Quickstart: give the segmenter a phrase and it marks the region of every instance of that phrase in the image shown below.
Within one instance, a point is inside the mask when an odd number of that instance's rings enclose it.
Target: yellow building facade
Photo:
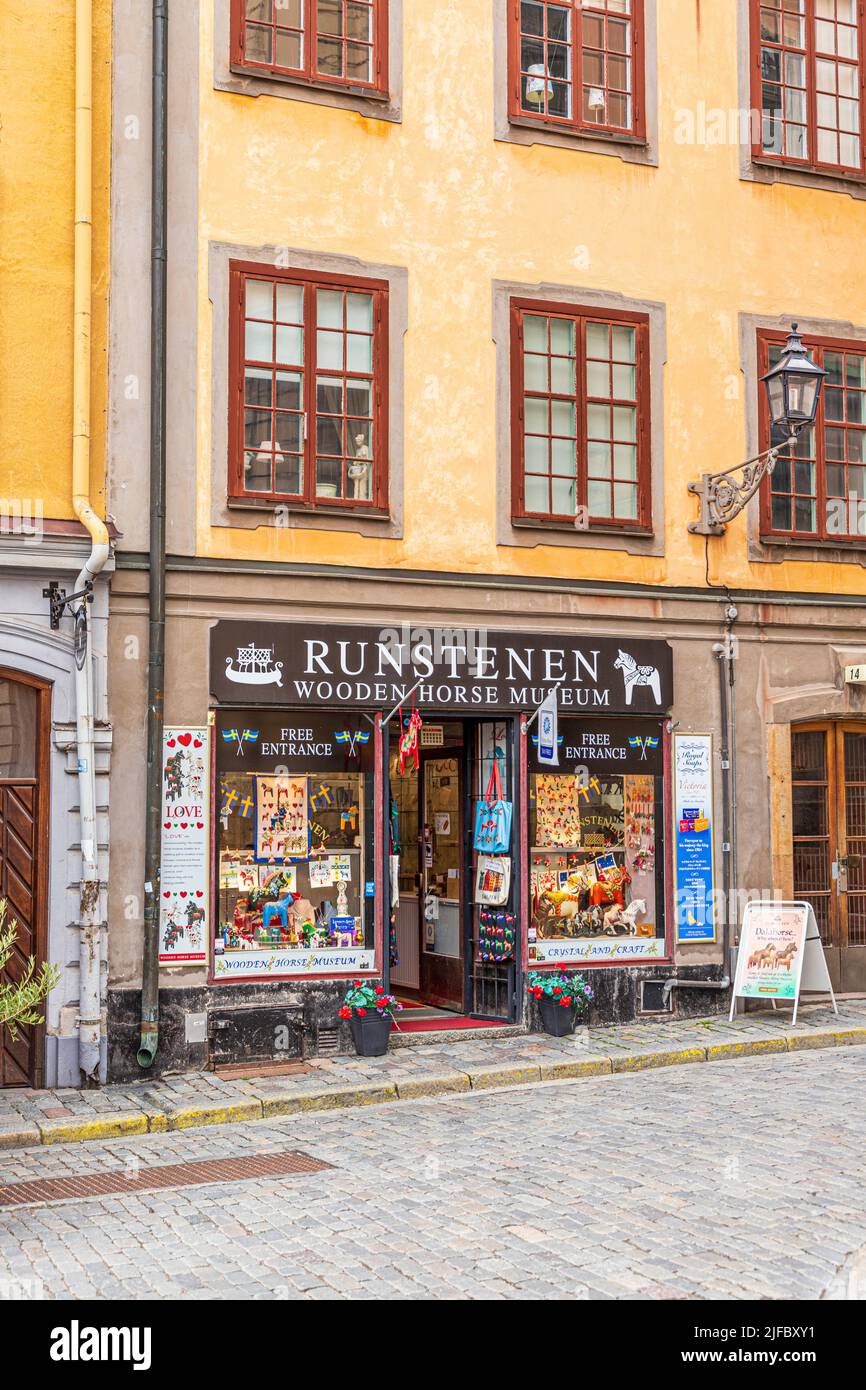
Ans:
[[[18,968],[30,953],[61,966],[60,982],[49,998],[44,1026],[24,1028],[16,1040],[5,1036],[0,1056],[0,1085],[80,1084],[79,1035],[89,1049],[85,1070],[90,1082],[105,1074],[105,1048],[101,1049],[105,902],[101,888],[108,876],[108,728],[106,650],[109,575],[113,567],[105,515],[107,438],[111,72],[111,7],[107,0],[9,0],[0,14],[0,53],[3,137],[0,275],[0,566],[4,598],[0,632],[0,813],[5,829],[0,857],[0,892],[18,926]],[[82,591],[90,584],[90,600],[76,619],[77,604],[58,608],[56,598]]]
[[[239,1004],[301,1010],[308,1051],[327,1035],[349,1045],[337,1012],[345,970],[386,976],[421,1008],[512,1024],[526,1020],[525,971],[558,963],[585,966],[597,977],[599,1020],[719,1008],[738,919],[737,891],[813,900],[834,979],[852,989],[866,972],[866,904],[853,795],[863,757],[862,694],[844,672],[864,656],[861,375],[866,368],[866,290],[856,267],[865,214],[859,9],[843,0],[829,34],[812,7],[646,0],[553,5],[512,0],[380,0],[375,5],[279,0],[191,0],[171,13],[169,67],[167,724],[216,739],[204,942],[175,921],[160,937],[164,1059],[197,1068],[210,1053],[183,1018],[225,1015],[233,1038]],[[126,222],[112,253],[110,508],[122,537],[112,589],[111,694],[125,794],[112,854],[109,1012],[113,1075],[134,1074],[141,950],[142,717],[147,626],[147,395],[130,396],[129,378],[146,378],[148,178],[123,121],[148,109],[148,37],[130,0],[117,0],[114,31],[113,200]],[[325,733],[365,726],[375,730],[375,765],[358,764],[348,793],[379,809],[359,841],[350,904],[354,954],[339,955],[329,934],[310,949],[273,910],[284,936],[265,942],[254,903],[238,908],[237,866],[268,863],[233,811],[273,770],[260,750],[239,783],[243,734],[322,721]],[[595,918],[571,932],[549,874],[583,873],[587,848],[539,843],[542,779],[533,714],[558,680],[564,746],[596,768],[586,749],[655,739],[648,845],[625,847],[629,809],[643,805],[639,766],[608,791],[597,848],[642,886],[647,932],[628,940]],[[815,455],[786,460],[722,535],[695,534],[699,506],[688,485],[751,458],[770,445],[760,379],[794,321],[829,372]],[[541,516],[516,432],[531,433],[527,408],[532,334],[551,321],[578,335],[577,427],[550,428],[545,457],[566,457],[562,505]],[[499,745],[515,814],[506,901],[519,947],[506,959],[484,957],[474,848],[437,828],[471,815]],[[706,739],[704,888],[722,896],[699,924],[682,900],[689,868],[677,800],[677,738]],[[303,356],[328,347],[324,304],[337,288],[351,313],[373,313],[376,366],[372,437],[350,368]],[[597,325],[637,335],[605,365],[639,414],[593,437],[595,398],[579,384]],[[414,792],[399,778],[394,757],[413,687],[430,738]],[[345,378],[341,483],[318,461],[308,432],[337,411],[329,370]],[[442,632],[474,633],[476,659],[459,697],[442,654]],[[394,630],[409,634],[399,681],[378,682],[369,653]],[[593,514],[592,457],[614,457],[613,516]],[[388,473],[376,495],[349,490],[368,462],[387,434]],[[389,795],[410,847],[387,869]],[[324,900],[301,868],[294,880],[318,921]],[[314,778],[334,765],[289,761],[278,775]],[[275,287],[295,308],[255,310]],[[274,330],[273,348],[261,349],[252,321]]]

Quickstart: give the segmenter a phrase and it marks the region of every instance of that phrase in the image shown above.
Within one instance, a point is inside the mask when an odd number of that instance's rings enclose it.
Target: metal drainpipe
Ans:
[[[89,498],[91,451],[92,191],[92,0],[75,0],[75,137],[74,240],[72,496],[74,511],[91,536],[91,551],[76,579],[74,592],[80,592],[95,580],[109,558],[110,542],[106,526],[94,511]],[[83,1087],[98,1085],[101,1036],[101,973],[98,846],[96,795],[93,678],[93,654],[87,602],[83,599],[75,608],[76,636],[75,685],[81,864],[79,924],[79,1065]]]
[[[142,1069],[152,1065],[158,1046],[159,1012],[158,930],[159,921],[165,648],[166,341],[167,131],[168,0],[153,0],[152,120],[151,367],[149,610],[149,645],[147,727],[147,789],[145,843],[145,891],[140,1044],[136,1059]]]
[[[713,652],[719,664],[720,717],[722,741],[721,748],[723,810],[723,873],[724,895],[723,953],[724,977],[718,981],[682,980],[672,976],[664,982],[663,999],[665,1007],[673,989],[727,990],[732,983],[730,973],[730,947],[732,883],[736,884],[736,780],[733,653],[731,639],[732,628],[737,616],[737,608],[730,603],[726,611],[726,642],[713,645]]]

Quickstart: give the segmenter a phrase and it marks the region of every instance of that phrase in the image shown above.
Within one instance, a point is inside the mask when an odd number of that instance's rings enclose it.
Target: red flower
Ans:
[[[377,985],[375,988],[375,992],[378,996],[384,994],[384,987],[381,985]]]
[[[562,989],[559,985],[553,988],[553,995],[558,996],[562,994]]]
[[[564,996],[560,1001],[562,1007],[570,1007],[573,1001],[570,996]]]
[[[366,1017],[366,1009],[359,1006],[356,1011],[359,1017]]]
[[[339,1015],[341,1019],[347,1020],[351,1018],[351,1009],[347,1006],[343,1005],[339,1011]]]

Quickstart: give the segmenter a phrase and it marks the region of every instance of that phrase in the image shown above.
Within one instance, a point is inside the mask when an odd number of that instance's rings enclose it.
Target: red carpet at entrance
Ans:
[[[503,1026],[502,1020],[481,1020],[462,1016],[441,1014],[434,1018],[423,1018],[414,1020],[410,1017],[401,1016],[398,1018],[397,1031],[404,1033],[431,1031],[442,1031],[476,1029],[487,1027],[499,1027]]]

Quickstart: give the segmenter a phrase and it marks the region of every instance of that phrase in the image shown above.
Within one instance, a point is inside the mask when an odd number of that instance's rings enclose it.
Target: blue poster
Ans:
[[[715,940],[714,889],[712,736],[703,734],[674,734],[674,848],[676,895],[675,905],[677,937],[679,942]]]

